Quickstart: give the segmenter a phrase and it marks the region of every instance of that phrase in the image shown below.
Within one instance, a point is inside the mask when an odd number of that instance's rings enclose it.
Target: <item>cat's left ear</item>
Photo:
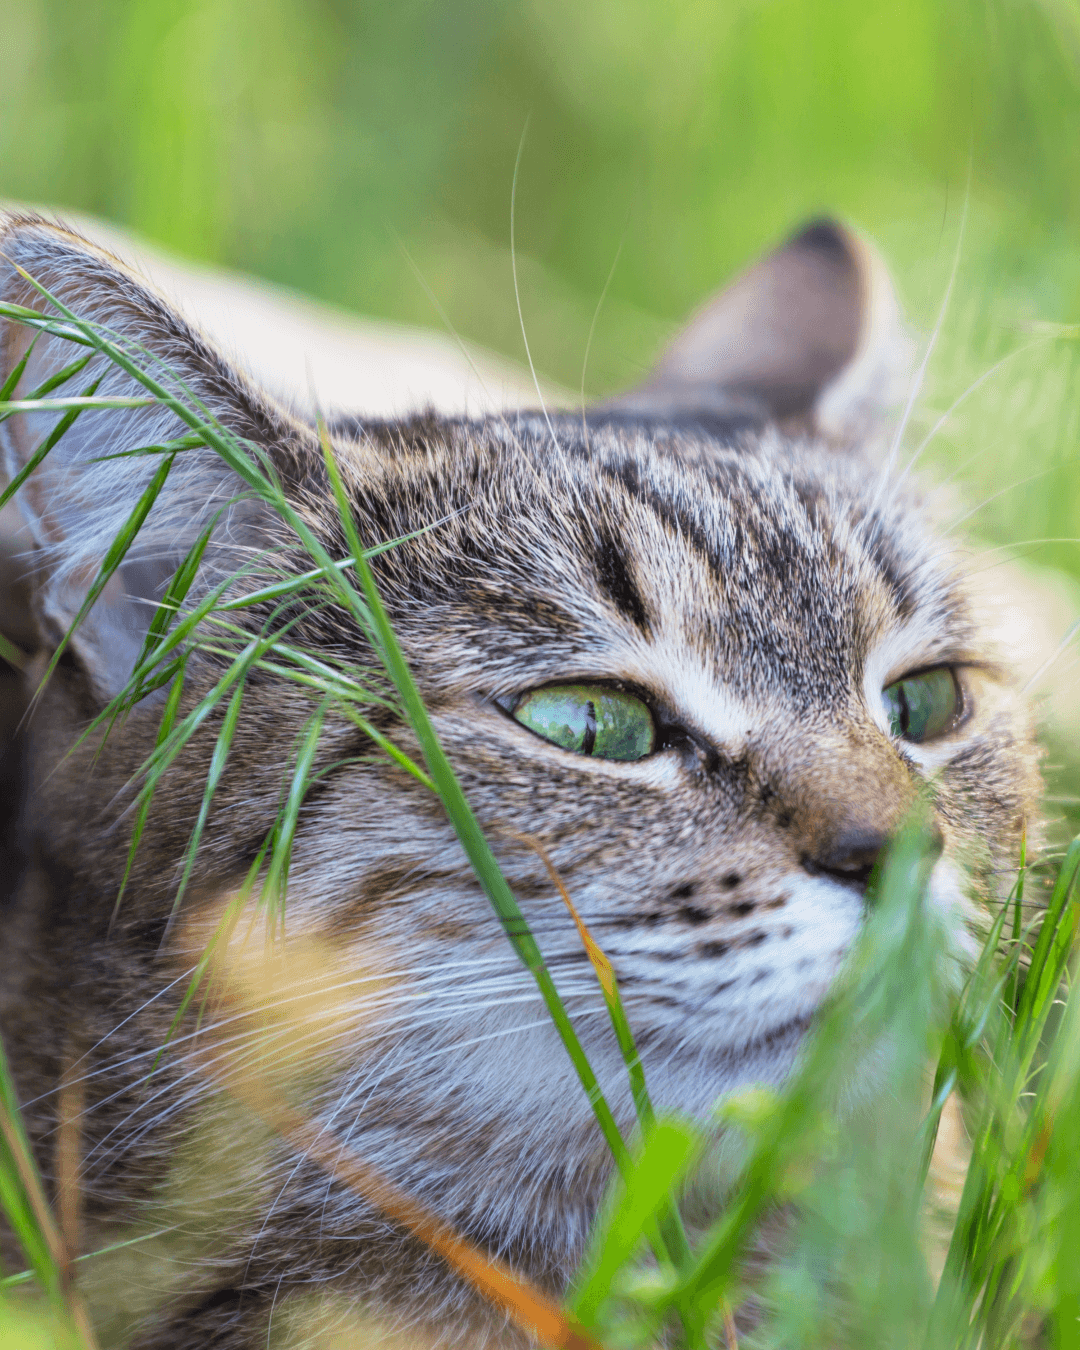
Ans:
[[[190,601],[282,539],[279,518],[210,447],[195,444],[177,454],[152,506],[145,495],[164,461],[157,453],[139,453],[182,438],[190,428],[167,403],[146,401],[146,388],[125,368],[68,337],[79,332],[62,322],[64,307],[111,336],[129,364],[149,372],[177,401],[210,414],[235,437],[269,455],[283,481],[303,482],[303,463],[318,463],[313,434],[255,388],[138,276],[103,250],[64,228],[35,216],[0,216],[0,298],[8,307],[0,318],[0,387],[13,384],[14,401],[30,403],[0,419],[0,451],[4,470],[12,478],[32,468],[16,497],[24,523],[19,542],[35,625],[43,646],[54,650],[71,630],[65,679],[83,678],[88,696],[102,705],[125,687],[171,576],[205,531],[207,539]],[[141,509],[143,521],[121,564],[74,631],[104,559]],[[39,401],[44,394],[53,398],[87,395],[117,399],[121,406],[81,409],[72,423],[61,407]],[[59,331],[44,332],[19,320],[19,307],[53,323]],[[58,383],[74,363],[85,358],[84,368]]]
[[[864,239],[832,220],[812,222],[733,281],[694,316],[639,386],[600,405],[599,417],[656,419],[678,424],[772,423],[809,429],[842,443],[862,436],[902,392],[909,351],[893,287],[882,259]]]

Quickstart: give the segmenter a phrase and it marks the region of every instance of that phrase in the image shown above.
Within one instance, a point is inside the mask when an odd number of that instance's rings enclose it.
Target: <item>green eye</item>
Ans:
[[[609,760],[636,761],[651,753],[655,746],[656,730],[652,715],[643,701],[633,695],[601,686],[569,684],[538,689],[524,695],[513,710],[513,718],[536,734],[566,750]]]
[[[897,681],[882,691],[892,734],[916,743],[935,739],[946,731],[961,710],[961,694],[952,668],[941,667]]]

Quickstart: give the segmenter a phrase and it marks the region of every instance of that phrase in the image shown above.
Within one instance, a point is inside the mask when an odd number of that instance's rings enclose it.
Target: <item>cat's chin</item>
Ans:
[[[803,1015],[772,1028],[747,1045],[740,1047],[691,1051],[672,1047],[666,1056],[662,1046],[655,1047],[653,1055],[646,1058],[650,1089],[656,1102],[663,1107],[700,1114],[708,1111],[725,1098],[754,1086],[780,1087],[787,1080],[812,1021],[812,1015]]]

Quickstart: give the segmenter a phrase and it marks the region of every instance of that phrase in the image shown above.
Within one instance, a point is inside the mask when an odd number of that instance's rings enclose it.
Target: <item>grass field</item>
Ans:
[[[575,388],[597,300],[611,274],[584,382],[596,394],[633,377],[682,315],[730,273],[804,217],[829,210],[867,230],[888,256],[913,325],[931,330],[955,266],[956,282],[910,437],[914,447],[949,405],[1007,355],[926,449],[934,473],[956,481],[965,525],[985,544],[1080,580],[1077,355],[1080,330],[1080,252],[1074,243],[1080,198],[1080,12],[1070,3],[733,3],[725,7],[598,0],[596,4],[405,3],[377,8],[271,0],[267,5],[7,0],[0,54],[0,196],[98,212],[190,257],[253,271],[356,310],[425,324],[436,322],[414,263],[461,334],[522,356],[509,253],[511,175],[527,122],[515,221],[525,321],[539,370]],[[567,1310],[607,1346],[648,1346],[667,1324],[689,1345],[722,1344],[741,1243],[772,1200],[798,1200],[798,1237],[772,1288],[779,1311],[761,1335],[762,1346],[1080,1346],[1080,1287],[1073,1267],[1080,1198],[1074,1163],[1080,1132],[1077,1035],[1046,1038],[1059,1017],[1073,1034],[1080,1003],[1060,1009],[1077,918],[1075,847],[1062,870],[1048,922],[1003,971],[986,958],[961,994],[941,980],[941,933],[922,904],[921,846],[913,835],[897,851],[849,978],[797,1077],[779,1098],[750,1095],[726,1108],[745,1145],[725,1215],[686,1250],[667,1201],[706,1148],[701,1128],[675,1119],[647,1129],[645,1151],[630,1157]],[[28,1267],[53,1308],[17,1298],[33,1282],[9,1271],[0,1298],[0,1347],[76,1344],[62,1248],[36,1204],[9,1100],[1,1104],[0,1192],[24,1239]],[[916,1237],[936,1110],[954,1087],[963,1095],[974,1148],[959,1214],[933,1266]],[[897,1050],[878,1114],[855,1130],[834,1122],[853,1036]],[[372,594],[314,555],[318,579],[367,629],[422,745],[424,724]],[[426,764],[497,909],[512,899],[434,745]],[[1056,796],[1075,793],[1074,747],[1054,746]],[[928,1126],[922,1126],[925,1063],[939,1064]],[[239,452],[211,426],[188,424],[226,458]],[[347,679],[336,675],[317,693],[348,703]],[[999,915],[1003,933],[1020,935],[1020,904]],[[656,1268],[637,1262],[644,1241],[655,1242]]]
[[[95,211],[191,257],[246,269],[359,311],[438,325],[438,318],[402,253],[402,242],[461,333],[522,357],[508,251],[512,167],[527,120],[516,217],[526,323],[539,370],[576,388],[594,305],[619,255],[593,341],[585,386],[599,394],[638,372],[662,338],[711,288],[802,219],[829,210],[867,230],[892,262],[909,316],[924,332],[932,326],[953,262],[965,197],[971,206],[954,297],[924,408],[928,415],[1029,334],[1031,323],[1080,323],[1080,144],[1075,134],[1080,75],[1080,11],[1072,0],[787,0],[660,4],[660,0],[406,1],[393,5],[289,0],[106,0],[89,7],[62,0],[7,0],[0,57],[0,196]],[[989,381],[933,447],[938,463],[959,474],[976,503],[1006,487],[971,523],[994,543],[1074,536],[1079,504],[1075,344],[1067,338],[1040,347],[1000,379]],[[1040,560],[1080,575],[1080,551],[1074,544],[1037,545]]]

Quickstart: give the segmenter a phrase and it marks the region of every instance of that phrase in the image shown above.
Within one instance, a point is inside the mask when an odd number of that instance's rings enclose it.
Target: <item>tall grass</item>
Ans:
[[[0,392],[0,418],[35,409],[63,413],[55,432],[0,499],[5,501],[81,415],[160,404],[189,429],[179,439],[123,453],[155,456],[159,465],[102,563],[76,626],[133,546],[178,456],[205,449],[220,455],[246,492],[279,513],[309,558],[306,572],[270,579],[248,567],[189,604],[212,527],[206,529],[173,576],[128,683],[86,733],[110,729],[151,689],[166,688],[156,746],[138,775],[131,858],[138,848],[154,793],[200,727],[218,713],[219,729],[176,900],[179,907],[232,744],[249,676],[257,670],[288,682],[310,702],[310,715],[284,775],[279,815],[256,858],[238,902],[257,896],[273,926],[287,897],[292,842],[328,715],[345,717],[439,798],[515,953],[532,975],[612,1153],[615,1179],[564,1307],[558,1308],[487,1259],[346,1152],[317,1147],[318,1131],[293,1107],[262,1092],[257,1109],[285,1138],[434,1245],[461,1273],[546,1344],[639,1347],[672,1343],[694,1350],[736,1339],[735,1316],[748,1299],[759,1307],[754,1346],[999,1347],[1080,1342],[1080,1281],[1073,1256],[1080,1203],[1080,1172],[1071,1165],[1080,1136],[1080,1011],[1068,980],[1080,903],[1080,840],[1064,857],[1048,909],[1031,930],[1024,925],[1024,866],[1014,893],[996,916],[973,970],[962,966],[957,918],[939,912],[927,899],[930,853],[918,818],[902,832],[875,884],[875,906],[784,1089],[749,1091],[720,1103],[712,1120],[687,1120],[654,1109],[611,968],[566,897],[604,994],[638,1113],[638,1137],[624,1139],[523,915],[443,752],[381,601],[369,561],[374,551],[358,537],[325,427],[319,432],[349,556],[333,558],[293,507],[262,450],[220,425],[183,385],[132,347],[41,293],[59,315],[3,304],[0,316],[102,356],[129,374],[145,393],[125,400],[59,392],[86,367],[82,356],[24,400],[12,401],[20,370]],[[42,1194],[5,1064],[0,1060],[0,1203],[26,1254],[27,1270],[4,1276],[0,1311],[26,1345],[93,1341],[78,1295],[77,1262]],[[288,614],[328,602],[344,608],[378,657],[380,673],[367,676],[295,645]],[[971,1153],[957,1209],[942,1239],[925,1213],[934,1202],[930,1163],[939,1120],[950,1099],[961,1102]],[[376,703],[394,708],[420,744],[424,764],[416,763],[365,716]],[[182,712],[187,665],[200,652],[213,653],[221,673],[209,693]],[[198,997],[229,915],[195,970],[174,1026]],[[771,1259],[754,1279],[753,1249],[761,1232],[773,1233]],[[37,1300],[12,1302],[14,1289],[37,1291]],[[247,627],[238,619],[253,612],[270,616]]]
[[[919,327],[931,323],[952,255],[951,229],[971,166],[973,208],[951,329],[944,335],[939,383],[926,406],[946,406],[1035,316],[1075,324],[1080,290],[1074,227],[1080,211],[1080,150],[1074,128],[1080,85],[1080,22],[1074,0],[730,0],[720,6],[668,0],[401,0],[396,4],[221,0],[6,0],[0,59],[0,196],[95,213],[189,258],[241,268],[361,313],[432,325],[438,320],[395,241],[398,234],[463,336],[524,358],[508,255],[511,172],[524,121],[532,119],[518,190],[517,239],[524,313],[538,370],[576,390],[597,298],[623,244],[591,345],[587,388],[595,396],[637,378],[666,334],[701,298],[801,220],[830,211],[868,231],[895,269],[906,310]],[[1031,362],[1029,389],[985,390],[979,406],[933,449],[948,471],[1010,429],[1010,436],[969,468],[980,496],[1072,458],[1078,405],[1074,350],[1062,347]],[[1017,486],[974,521],[993,543],[1076,536],[1080,487],[1065,469],[1052,483]],[[1080,578],[1080,551],[1060,544],[1038,554]]]

